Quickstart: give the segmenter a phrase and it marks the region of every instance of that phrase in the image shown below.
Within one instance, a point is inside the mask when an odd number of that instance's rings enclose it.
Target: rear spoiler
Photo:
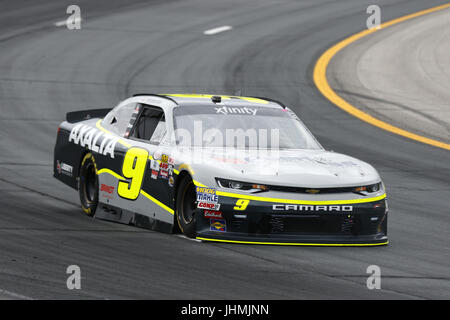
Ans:
[[[70,112],[66,114],[66,121],[70,123],[74,123],[95,118],[102,118],[106,116],[112,109],[108,108],[110,109],[95,109],[78,111]]]

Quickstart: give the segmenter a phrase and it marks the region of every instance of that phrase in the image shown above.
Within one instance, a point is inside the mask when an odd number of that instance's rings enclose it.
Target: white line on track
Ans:
[[[8,296],[12,298],[26,300],[33,300],[33,298],[22,295],[6,290],[0,289],[0,295],[3,295],[1,294]],[[1,300],[1,296],[0,298]]]
[[[180,234],[176,235],[176,236],[183,239],[192,241],[197,242],[202,242],[201,240],[193,238],[189,238],[184,235],[181,235]]]
[[[66,20],[62,20],[54,23],[54,26],[59,27],[66,26],[67,22],[67,18]],[[77,23],[82,21],[82,18],[76,18],[70,23]]]
[[[232,29],[232,26],[223,26],[219,27],[207,30],[202,33],[205,35],[212,35],[227,31],[228,31]]]

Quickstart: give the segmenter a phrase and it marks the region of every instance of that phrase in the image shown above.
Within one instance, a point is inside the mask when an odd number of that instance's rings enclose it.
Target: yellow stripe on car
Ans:
[[[352,204],[373,202],[381,200],[386,198],[386,194],[381,195],[381,196],[365,198],[361,199],[341,200],[325,200],[319,201],[303,200],[289,199],[275,198],[263,197],[241,194],[220,191],[216,191],[216,194],[220,196],[252,200],[257,201],[268,202],[285,203],[289,204],[322,205],[345,204]]]
[[[125,180],[125,178],[123,177],[111,170],[106,168],[102,168],[104,169],[101,169],[97,171],[97,175],[104,174],[102,173],[107,173],[111,175],[120,180]]]
[[[221,242],[229,243],[248,244],[252,244],[273,245],[277,245],[300,246],[339,246],[343,247],[349,246],[347,247],[360,246],[377,246],[386,245],[390,242],[388,241],[380,243],[364,243],[348,244],[332,243],[328,244],[324,243],[294,243],[272,242],[265,242],[247,241],[227,240],[221,239],[217,239],[201,237],[196,237],[196,239],[204,241]]]
[[[141,190],[140,193],[147,198],[161,207],[172,214],[172,215],[174,214],[174,210],[164,204],[158,200],[147,193],[145,191]]]
[[[175,211],[161,202],[144,191],[142,190],[140,190],[140,194],[141,194],[148,199],[167,211],[173,215]],[[119,180],[126,180],[125,178],[120,175],[109,169],[104,168],[97,171],[97,175],[99,175],[105,173],[109,174],[113,176]]]
[[[258,98],[252,97],[231,96],[223,95],[218,95],[216,96],[220,96],[223,100],[234,99],[232,98],[242,99],[251,102],[259,103],[263,104],[267,104],[270,103],[266,100]],[[211,99],[211,98],[216,95],[207,94],[164,94],[162,95],[169,96],[187,98],[202,98]]]
[[[348,204],[366,203],[378,201],[386,198],[386,194],[379,196],[360,199],[340,200],[323,200],[319,201],[305,200],[290,199],[276,198],[264,197],[241,194],[220,191],[216,191],[216,194],[219,196],[242,199],[264,202],[284,203],[289,204],[321,205]],[[109,169],[104,168],[104,169],[99,170],[97,174],[107,173],[115,177],[120,180],[124,180],[126,179],[113,171]],[[195,180],[194,179],[194,184],[201,187],[205,187],[207,186]]]
[[[323,53],[316,63],[313,75],[314,82],[319,91],[329,100],[338,107],[359,119],[389,132],[433,146],[445,149],[450,150],[450,144],[415,134],[380,120],[364,112],[347,102],[334,91],[329,84],[326,75],[328,66],[333,57],[341,50],[358,40],[377,31],[399,23],[408,20],[427,14],[438,11],[443,9],[450,8],[450,3],[449,3],[401,17],[382,24],[379,29],[368,29],[355,34],[341,41],[333,46]]]
[[[108,134],[113,135],[111,132],[101,126],[101,120],[98,120],[96,124],[96,127],[100,130]],[[124,146],[128,148],[133,147],[131,146],[133,145],[129,144],[121,139],[119,139],[118,142]]]

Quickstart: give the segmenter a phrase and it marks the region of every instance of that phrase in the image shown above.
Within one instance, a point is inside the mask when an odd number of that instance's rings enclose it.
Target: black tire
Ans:
[[[80,170],[78,186],[79,193],[81,206],[84,213],[89,216],[92,217],[95,213],[98,203],[99,194],[98,181],[95,159],[91,153],[87,153],[83,158],[81,163]]]
[[[196,214],[197,210],[196,205],[196,189],[194,184],[192,180],[189,176],[184,176],[177,189],[176,208],[176,218],[180,229],[182,233],[186,236],[193,239],[196,235]]]

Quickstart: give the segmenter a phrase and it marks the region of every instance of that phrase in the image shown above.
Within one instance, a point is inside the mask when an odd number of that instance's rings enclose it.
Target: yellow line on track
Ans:
[[[336,44],[323,53],[316,63],[313,75],[314,82],[318,89],[324,96],[338,107],[365,122],[385,130],[402,136],[411,139],[430,145],[444,149],[450,150],[450,144],[418,135],[380,120],[358,109],[346,101],[335,92],[330,86],[326,77],[327,67],[334,56],[340,51],[349,45],[360,39],[377,31],[408,20],[448,8],[450,8],[450,3],[424,10],[395,19],[382,24],[380,29],[368,29],[355,34]]]

